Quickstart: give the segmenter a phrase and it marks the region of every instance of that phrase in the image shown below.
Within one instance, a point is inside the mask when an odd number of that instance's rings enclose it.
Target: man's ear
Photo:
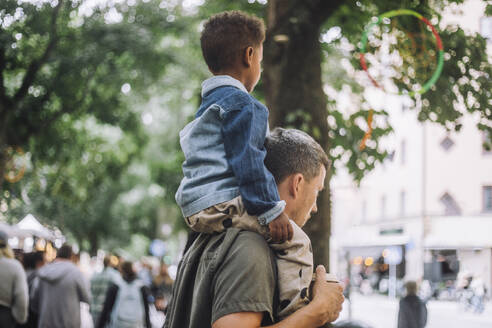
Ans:
[[[303,175],[301,173],[297,173],[291,176],[290,192],[292,196],[294,199],[297,198],[300,192],[301,185],[304,179]]]
[[[247,67],[249,68],[251,66],[253,59],[254,50],[253,47],[249,46],[244,50],[243,57],[243,64]]]

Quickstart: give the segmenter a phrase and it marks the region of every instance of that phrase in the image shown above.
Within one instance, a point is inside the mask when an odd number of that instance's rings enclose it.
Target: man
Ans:
[[[415,281],[408,281],[405,285],[407,293],[405,297],[400,300],[398,316],[398,328],[424,328],[427,322],[427,309],[425,304],[417,295],[417,285]]]
[[[254,328],[267,325],[271,327],[318,327],[335,320],[338,316],[343,302],[342,288],[339,284],[328,283],[322,279],[317,279],[313,287],[313,299],[309,304],[278,323],[277,312],[280,301],[276,284],[277,278],[275,255],[260,234],[229,228],[223,233],[211,235],[200,234],[185,254],[180,264],[173,292],[173,298],[167,312],[166,328],[200,328],[207,327],[220,328],[229,327]],[[285,213],[301,227],[306,223],[312,213],[317,212],[316,201],[317,195],[324,187],[328,159],[321,147],[309,135],[297,130],[287,130],[276,128],[267,139],[265,147],[267,151],[265,165],[275,178],[280,198],[286,202]],[[325,277],[325,269],[320,265],[316,270],[317,277]]]
[[[38,272],[41,267],[45,265],[45,256],[44,252],[40,251],[36,251],[34,252],[24,254],[23,261],[24,267],[26,274],[27,278],[28,292],[30,303],[28,314],[28,319],[26,323],[22,325],[18,325],[19,328],[38,328],[38,315],[32,305],[32,298],[39,283]]]
[[[15,259],[12,250],[8,244],[8,235],[4,232],[0,230],[0,327],[5,328],[11,328],[16,327],[16,324],[21,324],[26,322],[28,313],[28,292],[26,276],[21,264]]]
[[[39,314],[39,328],[80,328],[81,324],[80,302],[89,303],[89,292],[87,284],[82,274],[75,264],[72,263],[73,254],[71,245],[64,244],[57,252],[57,257],[54,262],[44,266],[39,271],[39,285],[35,292],[33,303]]]
[[[90,310],[93,318],[94,323],[97,323],[100,315],[103,309],[104,304],[107,291],[110,286],[114,284],[118,283],[121,278],[119,272],[114,269],[110,264],[110,256],[105,256],[103,260],[104,268],[102,272],[94,274],[91,279],[91,287],[90,287],[92,296],[91,301],[91,306]]]

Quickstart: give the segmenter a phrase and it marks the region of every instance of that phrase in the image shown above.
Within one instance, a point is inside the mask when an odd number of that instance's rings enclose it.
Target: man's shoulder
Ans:
[[[100,272],[94,273],[90,279],[91,284],[106,283],[110,282],[112,279],[112,273],[108,271],[106,269]]]
[[[17,260],[4,257],[2,257],[1,259],[0,257],[1,266],[16,274],[24,274],[25,276],[25,272],[23,268],[21,263]]]
[[[241,230],[237,233],[237,237],[231,245],[231,250],[235,252],[239,252],[249,254],[254,254],[255,257],[259,256],[263,258],[268,257],[268,258],[274,255],[273,252],[264,238],[264,237],[257,233],[249,231]]]
[[[202,255],[207,256],[207,253],[220,253],[224,256],[240,256],[240,257],[253,254],[256,257],[260,257],[264,259],[271,258],[274,254],[263,237],[259,234],[254,232],[232,228],[228,228],[225,232],[213,235],[201,234],[194,243],[191,248],[204,248]]]
[[[217,234],[201,234],[194,242],[183,258],[184,263],[200,262],[204,265],[212,264],[214,267],[220,263],[229,263],[228,267],[233,267],[239,270],[263,270],[266,268],[273,268],[267,271],[275,272],[275,255],[265,240],[260,234],[235,228],[229,228],[224,232]]]
[[[276,277],[276,270],[275,255],[273,251],[265,240],[260,234],[253,232],[241,230],[239,231],[235,240],[231,243],[225,256],[225,261],[230,262],[227,268],[239,275],[240,274],[246,272],[252,276],[263,277],[260,279],[266,279],[266,277]]]

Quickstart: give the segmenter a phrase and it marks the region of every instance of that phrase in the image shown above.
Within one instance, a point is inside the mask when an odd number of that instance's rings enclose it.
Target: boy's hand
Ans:
[[[282,213],[279,216],[269,223],[269,228],[271,237],[273,242],[278,243],[282,243],[288,240],[291,240],[293,236],[293,229],[289,220],[286,214]]]

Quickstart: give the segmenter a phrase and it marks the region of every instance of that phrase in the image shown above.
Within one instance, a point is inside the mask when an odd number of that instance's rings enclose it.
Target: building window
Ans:
[[[455,144],[453,140],[448,136],[447,136],[441,141],[440,145],[445,151],[449,151],[454,145]]]
[[[386,218],[386,197],[384,194],[381,198],[381,218],[384,219]]]
[[[367,216],[367,202],[364,200],[362,204],[362,211],[361,215],[362,214],[361,218],[362,218],[361,222],[363,223],[366,222]]]
[[[405,209],[406,195],[405,191],[401,191],[400,196],[400,215],[403,217],[405,214]]]
[[[404,165],[406,160],[406,142],[407,141],[403,140],[401,142],[401,164]]]
[[[395,153],[394,149],[392,152],[388,153],[387,157],[387,161],[388,160],[391,162],[393,162]]]
[[[490,135],[489,131],[482,131],[482,153],[484,154],[491,155],[492,153],[492,139],[490,136]]]
[[[492,212],[492,186],[484,186],[483,189],[483,211],[486,212]]]
[[[447,192],[446,191],[440,199],[441,203],[443,204],[445,208],[444,213],[446,215],[461,215],[461,210],[454,198]]]

